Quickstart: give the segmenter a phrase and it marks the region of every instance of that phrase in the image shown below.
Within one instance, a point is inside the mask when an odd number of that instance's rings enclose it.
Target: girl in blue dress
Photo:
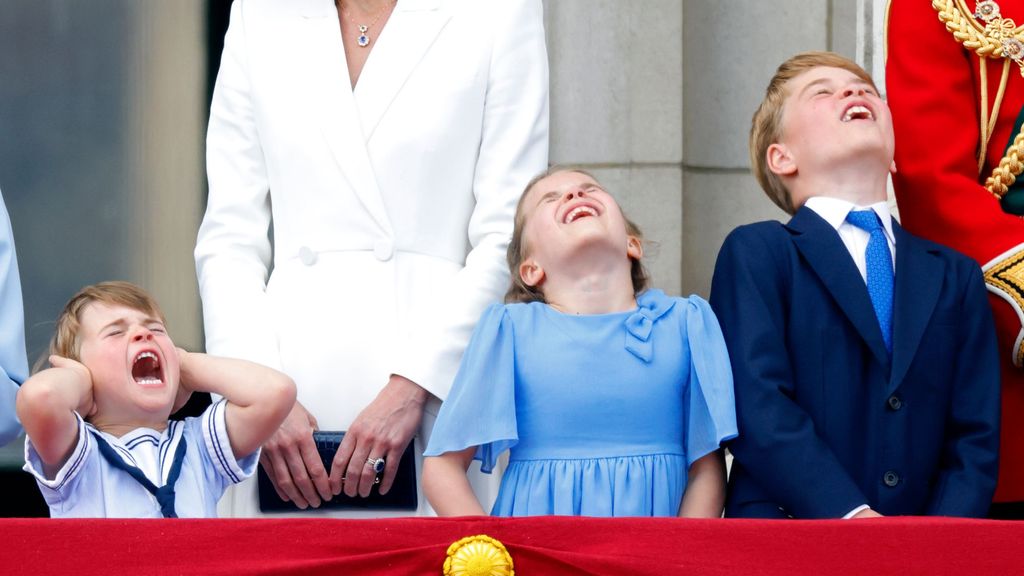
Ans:
[[[676,298],[646,287],[641,233],[622,213],[616,202],[592,176],[578,170],[554,169],[534,178],[519,202],[508,257],[512,281],[505,303],[487,309],[475,330],[452,389],[437,418],[425,455],[423,483],[429,501],[439,515],[484,515],[465,474],[473,459],[480,460],[482,470],[490,473],[502,452],[509,450],[509,461],[492,514],[503,516],[547,515],[720,517],[724,501],[725,471],[720,444],[736,435],[731,369],[719,325],[707,302],[696,296]]]

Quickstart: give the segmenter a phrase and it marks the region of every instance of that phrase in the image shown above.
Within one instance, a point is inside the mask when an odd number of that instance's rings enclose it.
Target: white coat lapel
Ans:
[[[304,71],[310,90],[313,109],[319,116],[321,130],[344,178],[374,220],[386,234],[391,234],[391,224],[386,212],[366,146],[366,140],[351,88],[336,8],[329,0],[322,0],[316,4],[305,2],[301,14],[306,24],[301,28],[305,33],[305,38],[296,39],[309,45],[308,56]]]
[[[355,90],[355,99],[365,139],[368,142],[381,119],[407,80],[451,17],[447,11],[440,7],[440,0],[399,0],[394,12],[388,20],[362,71]]]

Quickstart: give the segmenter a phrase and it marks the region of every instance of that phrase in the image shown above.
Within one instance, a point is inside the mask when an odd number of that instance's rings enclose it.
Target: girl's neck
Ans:
[[[584,314],[588,315],[632,311],[637,305],[628,268],[625,275],[617,272],[612,274],[596,273],[574,276],[549,275],[542,288],[547,303],[558,311],[567,314]]]

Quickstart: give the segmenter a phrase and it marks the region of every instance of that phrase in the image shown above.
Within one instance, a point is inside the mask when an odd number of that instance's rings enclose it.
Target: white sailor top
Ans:
[[[25,470],[34,476],[49,507],[51,517],[130,517],[135,518],[162,517],[160,505],[151,493],[130,475],[107,462],[96,447],[98,442],[107,442],[125,462],[138,467],[154,485],[163,486],[171,469],[174,453],[183,437],[187,446],[179,477],[175,485],[175,509],[179,517],[216,517],[217,503],[227,486],[245,479],[255,472],[259,457],[259,449],[240,460],[236,460],[230,446],[225,423],[225,403],[223,399],[210,406],[200,417],[170,422],[163,433],[147,428],[138,428],[119,438],[100,431],[79,418],[78,441],[69,459],[51,480],[45,476],[41,459],[28,437],[25,443]]]

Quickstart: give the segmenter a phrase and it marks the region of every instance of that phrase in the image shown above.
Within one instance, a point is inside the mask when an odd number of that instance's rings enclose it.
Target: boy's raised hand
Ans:
[[[28,379],[19,389],[17,397],[17,414],[43,464],[43,471],[48,478],[53,478],[70,456],[78,440],[78,422],[75,412],[85,419],[95,413],[97,407],[94,400],[92,374],[83,363],[53,354],[49,359],[52,368],[39,372]]]
[[[49,356],[48,361],[55,368],[66,370],[70,371],[69,375],[75,380],[77,390],[88,392],[81,394],[79,405],[74,409],[84,420],[94,413],[96,408],[92,391],[92,374],[86,366],[78,361],[54,354]]]
[[[171,412],[173,414],[182,408],[188,401],[195,389],[192,387],[191,383],[187,381],[184,375],[186,371],[180,369],[179,384],[175,400]],[[184,365],[190,353],[182,348],[178,347],[175,348],[179,363],[179,367]]]

